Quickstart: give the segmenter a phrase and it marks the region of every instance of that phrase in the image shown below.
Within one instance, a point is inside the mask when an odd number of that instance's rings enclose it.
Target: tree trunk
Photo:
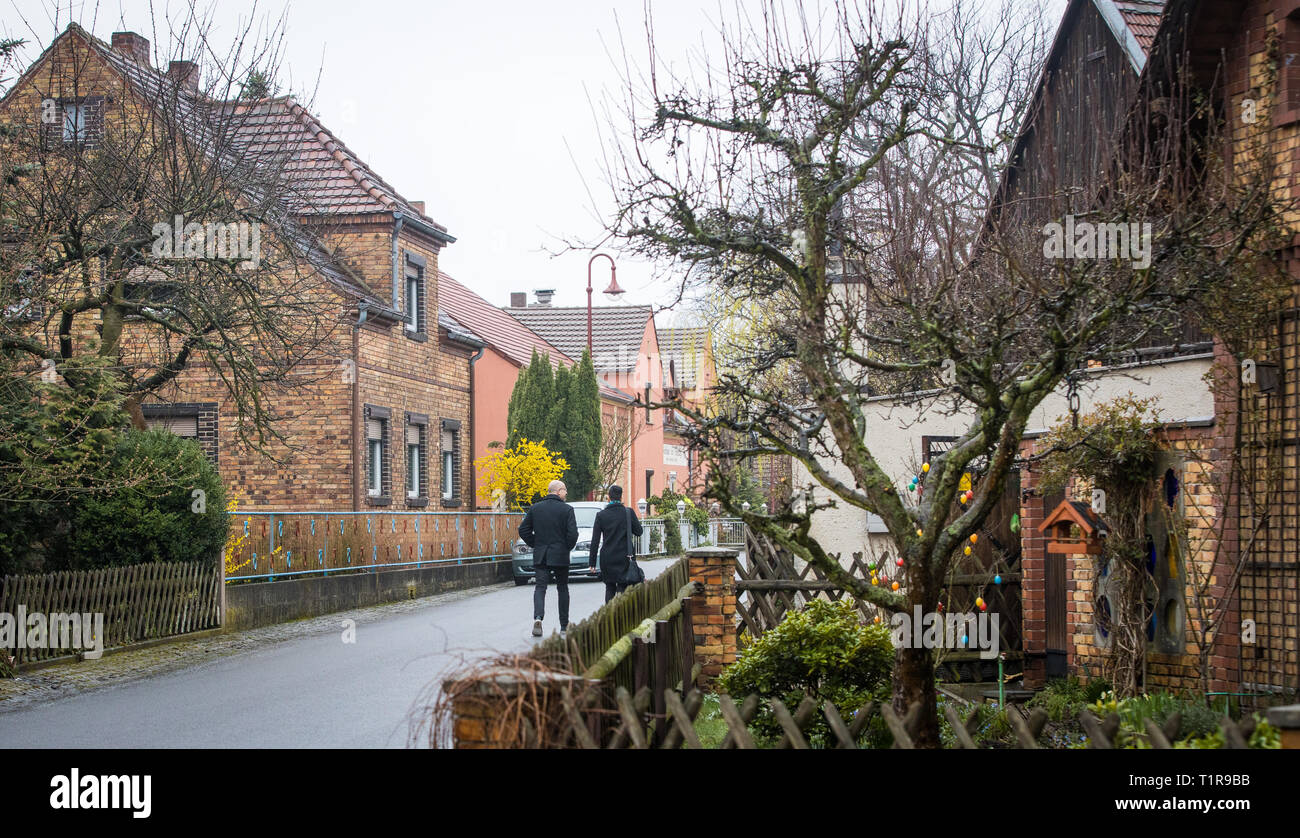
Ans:
[[[893,708],[903,718],[913,704],[920,703],[922,710],[917,728],[913,735],[913,743],[917,749],[938,749],[940,744],[933,650],[921,648],[897,648],[893,684]]]

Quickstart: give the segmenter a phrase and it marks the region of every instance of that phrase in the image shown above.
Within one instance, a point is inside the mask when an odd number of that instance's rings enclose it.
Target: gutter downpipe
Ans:
[[[477,477],[473,462],[476,442],[475,423],[475,362],[483,356],[486,346],[479,346],[477,351],[469,358],[469,410],[468,414],[469,432],[469,450],[470,478],[469,484],[470,512],[477,510]]]
[[[352,352],[353,358],[350,436],[352,467],[352,487],[353,511],[360,511],[360,467],[358,426],[360,413],[359,376],[359,329],[366,322],[368,314],[368,304],[364,300],[359,303],[358,319],[352,328]]]
[[[405,216],[400,212],[394,212],[395,225],[392,238],[392,307],[394,311],[400,312],[399,303],[399,283],[400,279],[399,250],[399,236],[405,221]]]

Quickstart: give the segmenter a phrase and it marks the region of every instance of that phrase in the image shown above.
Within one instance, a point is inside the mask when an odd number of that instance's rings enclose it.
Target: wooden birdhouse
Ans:
[[[1099,555],[1102,551],[1101,540],[1110,532],[1105,524],[1088,504],[1078,501],[1064,500],[1052,511],[1038,528],[1047,538],[1046,552],[1050,554],[1079,555]]]

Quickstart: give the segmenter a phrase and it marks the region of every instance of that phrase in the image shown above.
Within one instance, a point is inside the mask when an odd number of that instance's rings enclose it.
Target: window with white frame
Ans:
[[[371,499],[387,497],[388,474],[387,457],[388,435],[388,421],[391,414],[387,409],[367,407],[366,428],[366,465],[367,494]]]
[[[422,334],[426,332],[425,303],[426,296],[425,283],[425,272],[426,260],[417,254],[405,253],[405,331],[412,334]]]
[[[441,497],[444,503],[455,503],[459,497],[459,446],[460,424],[457,420],[442,420],[441,431]]]
[[[427,426],[428,420],[426,415],[407,413],[405,431],[406,469],[406,491],[408,501],[422,501],[427,497],[426,475],[427,469],[426,446]]]
[[[86,118],[88,109],[88,105],[84,103],[63,103],[63,123],[62,138],[64,143],[73,144],[84,142],[87,134],[86,130],[87,126]]]

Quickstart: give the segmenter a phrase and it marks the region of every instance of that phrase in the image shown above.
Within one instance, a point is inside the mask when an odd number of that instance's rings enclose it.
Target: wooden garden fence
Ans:
[[[178,563],[155,563],[44,574],[0,577],[0,614],[11,615],[16,624],[19,614],[40,614],[48,630],[54,615],[103,615],[103,635],[101,649],[217,627],[220,620],[221,568],[216,561]],[[51,658],[85,648],[82,644],[59,648],[55,644],[63,638],[47,639],[37,648],[30,648],[25,634],[21,643],[17,636],[2,651],[19,664]],[[15,635],[24,628],[15,624]]]
[[[562,699],[564,730],[558,739],[559,747],[593,749],[703,748],[693,723],[705,703],[701,691],[691,690],[684,699],[677,690],[665,689],[661,702],[654,702],[649,688],[643,688],[634,695],[618,686],[615,696],[618,724],[606,738],[593,737],[586,707],[591,700],[565,689]],[[826,748],[857,749],[860,736],[875,714],[879,713],[893,738],[893,748],[912,749],[922,705],[914,704],[903,718],[887,703],[869,702],[848,716],[830,702],[824,702],[821,710],[831,734]],[[748,727],[760,710],[761,698],[752,694],[737,705],[729,695],[719,695],[720,712],[727,730],[717,749],[754,749],[760,747]],[[767,702],[783,733],[772,747],[779,749],[807,749],[811,746],[805,732],[818,713],[818,703],[806,695],[793,711],[777,698]],[[1087,747],[1095,749],[1114,749],[1121,719],[1113,713],[1101,720],[1085,709],[1077,718],[1087,734]],[[1042,749],[1038,738],[1049,717],[1039,708],[1026,717],[1013,707],[1006,714],[1021,749]],[[949,703],[943,708],[959,749],[979,749],[974,737],[981,719],[975,707],[964,717]],[[1181,725],[1181,716],[1175,713],[1162,726],[1146,719],[1146,738],[1152,749],[1172,749]],[[1246,749],[1256,724],[1252,717],[1237,722],[1226,716],[1219,722],[1227,749]],[[655,713],[651,703],[659,703],[667,710]]]

